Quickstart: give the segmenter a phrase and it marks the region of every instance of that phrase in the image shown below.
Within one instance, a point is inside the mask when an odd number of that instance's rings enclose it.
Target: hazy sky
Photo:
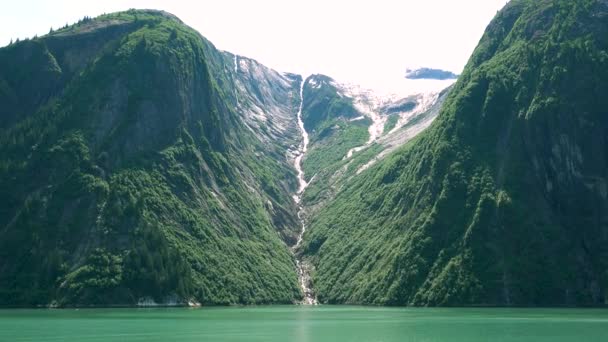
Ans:
[[[0,19],[0,45],[5,46],[11,38],[46,34],[51,26],[56,28],[75,21],[86,15],[93,17],[99,14],[135,8],[150,8],[163,9],[178,16],[186,23],[199,31],[219,48],[255,59],[280,71],[290,71],[303,74],[324,73],[341,80],[368,83],[381,80],[389,75],[402,77],[406,68],[424,66],[448,69],[457,72],[461,71],[488,23],[500,8],[506,4],[506,0],[301,0],[218,0],[214,1],[174,0],[169,1],[149,0],[102,0],[98,1],[78,0],[2,0]]]

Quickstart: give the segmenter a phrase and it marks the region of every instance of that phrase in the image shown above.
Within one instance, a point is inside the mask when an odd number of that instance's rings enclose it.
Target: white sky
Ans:
[[[148,8],[163,9],[176,15],[214,43],[218,48],[256,59],[266,65],[281,71],[288,71],[302,74],[323,73],[340,80],[369,84],[381,82],[390,78],[402,78],[406,68],[423,66],[446,69],[460,73],[490,20],[507,1],[503,0],[270,0],[217,0],[211,1],[179,0],[164,1],[156,0],[0,0],[0,46],[6,45],[11,38],[24,38],[47,33],[50,27],[59,27],[76,21],[86,15],[93,17],[101,14],[133,8]]]

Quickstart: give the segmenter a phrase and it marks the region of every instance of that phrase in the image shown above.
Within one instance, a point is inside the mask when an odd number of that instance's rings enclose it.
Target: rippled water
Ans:
[[[271,341],[316,341],[400,341],[425,342],[448,341],[454,342],[499,341],[585,341],[608,341],[608,310],[540,309],[446,309],[380,308],[337,306],[268,306],[264,307],[239,307],[190,309],[184,308],[160,309],[0,310],[0,341]]]

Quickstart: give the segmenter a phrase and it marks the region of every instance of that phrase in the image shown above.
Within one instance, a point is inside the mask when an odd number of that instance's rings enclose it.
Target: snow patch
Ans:
[[[378,143],[384,146],[382,152],[377,155],[367,163],[360,167],[356,173],[359,174],[370,167],[400,146],[406,143],[413,138],[429,127],[436,117],[441,107],[438,103],[440,99],[440,92],[428,92],[409,97],[399,102],[411,101],[415,98],[416,106],[411,110],[398,113],[400,117],[395,127],[385,135],[378,139]],[[412,123],[412,120],[420,117],[421,115],[425,115],[418,122]]]
[[[415,117],[425,112],[431,108],[437,101],[441,92],[429,92],[427,93],[423,93],[416,95],[416,105],[413,110],[399,113],[400,118],[395,126],[388,134],[392,134],[401,128],[409,122]]]
[[[355,109],[364,116],[372,120],[372,124],[368,127],[369,139],[365,144],[351,149],[347,152],[346,159],[351,158],[353,154],[364,149],[373,143],[382,135],[387,118],[386,116],[381,115],[379,109],[393,100],[392,96],[379,96],[369,89],[365,89],[357,85],[347,84],[335,84],[336,89],[340,89],[343,95],[352,99]],[[361,116],[352,120],[351,121],[360,120]]]
[[[308,81],[309,86],[313,89],[318,89],[322,87],[322,82],[318,82],[315,78],[310,78]]]

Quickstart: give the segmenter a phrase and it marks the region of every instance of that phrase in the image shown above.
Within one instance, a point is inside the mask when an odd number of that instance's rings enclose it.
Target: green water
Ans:
[[[0,341],[221,341],[316,341],[400,341],[425,342],[448,341],[452,342],[501,341],[581,341],[585,342],[608,341],[608,310],[538,309],[431,309],[409,308],[379,308],[336,306],[304,307],[290,306],[270,306],[245,308],[157,309],[4,310],[0,310]]]

